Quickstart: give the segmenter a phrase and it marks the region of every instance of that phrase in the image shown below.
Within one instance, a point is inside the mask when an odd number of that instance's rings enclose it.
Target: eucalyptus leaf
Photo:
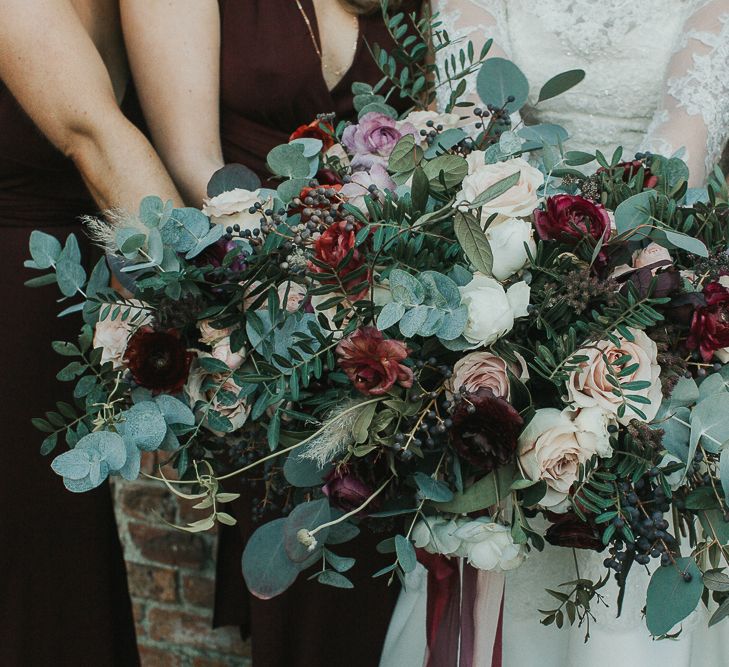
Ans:
[[[477,76],[476,86],[479,97],[486,104],[492,105],[498,109],[504,108],[510,114],[515,113],[526,103],[529,91],[529,85],[528,81],[520,69],[512,62],[503,58],[489,58],[483,64]],[[513,97],[512,101],[507,100]]]
[[[261,599],[270,599],[285,591],[294,582],[301,568],[287,556],[284,546],[284,527],[288,519],[281,518],[274,520],[259,527],[248,540],[242,556],[242,569],[244,578],[251,593]]]
[[[675,625],[689,616],[699,604],[703,588],[701,572],[692,558],[685,557],[676,559],[675,566],[658,567],[652,575],[647,591],[646,610],[646,621],[649,631],[655,636],[660,636],[669,633]]]
[[[454,222],[454,232],[467,257],[476,270],[485,275],[490,276],[493,268],[493,255],[491,247],[479,222],[472,215],[458,211],[455,215]]]
[[[548,80],[541,88],[538,99],[538,103],[555,97],[565,92],[578,84],[585,78],[585,71],[580,69],[574,69],[560,73]]]

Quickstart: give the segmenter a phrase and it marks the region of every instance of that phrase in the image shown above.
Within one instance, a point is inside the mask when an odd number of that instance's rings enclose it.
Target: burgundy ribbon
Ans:
[[[427,607],[427,651],[424,667],[476,667],[473,663],[477,629],[474,617],[474,610],[478,588],[477,584],[478,570],[464,563],[462,582],[459,567],[459,559],[446,557],[440,554],[431,554],[419,548],[417,552],[418,559],[428,572]],[[502,667],[503,600],[502,598],[490,667]]]

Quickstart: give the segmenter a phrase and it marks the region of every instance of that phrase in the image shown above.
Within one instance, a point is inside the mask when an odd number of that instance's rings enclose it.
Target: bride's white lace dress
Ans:
[[[527,105],[522,112],[530,122],[558,123],[570,132],[569,148],[581,150],[599,149],[610,156],[615,147],[622,144],[627,159],[640,149],[670,154],[682,148],[691,172],[691,185],[702,185],[729,138],[729,0],[439,0],[434,3],[452,40],[471,39],[478,48],[488,36],[495,40],[490,55],[506,55],[522,69],[533,87],[532,103],[542,84],[561,71],[584,68],[587,78],[568,93],[537,106]],[[637,565],[630,574],[621,617],[615,617],[617,588],[613,580],[603,589],[610,607],[596,607],[589,644],[583,641],[585,628],[542,627],[538,610],[554,608],[556,600],[544,591],[576,577],[571,550],[548,547],[542,553],[534,552],[521,568],[506,575],[503,656],[503,667],[605,667],[655,664],[667,667],[729,667],[729,627],[724,623],[707,630],[707,612],[701,607],[685,621],[679,640],[652,641],[641,615],[649,574]],[[411,592],[402,595],[388,637],[381,667],[415,667],[422,664],[425,647],[425,580],[419,569],[411,577]],[[596,579],[605,573],[602,554],[580,551],[578,557],[581,576]]]

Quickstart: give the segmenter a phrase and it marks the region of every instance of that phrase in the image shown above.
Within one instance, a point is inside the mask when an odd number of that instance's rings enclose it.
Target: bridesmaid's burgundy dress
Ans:
[[[221,131],[226,162],[246,164],[266,180],[266,155],[274,146],[284,143],[298,126],[313,121],[319,113],[335,112],[338,119],[355,119],[350,86],[355,80],[375,84],[381,76],[365,44],[391,45],[380,13],[360,17],[360,33],[353,65],[332,91],[328,90],[322,75],[321,64],[295,0],[219,0],[222,21],[221,98]],[[246,541],[257,526],[251,521],[251,493],[242,485],[234,490],[243,493],[234,510],[239,523],[233,527],[221,526],[219,546],[215,625],[240,625],[243,634],[252,636],[253,667],[376,667],[399,589],[386,585],[387,576],[372,580],[371,574],[393,561],[391,557],[377,554],[374,547],[381,538],[364,529],[355,542],[358,552],[373,555],[359,558],[356,567],[346,574],[356,586],[349,590],[336,589],[306,580],[307,572],[283,595],[265,602],[249,595],[241,574],[241,555]],[[312,0],[300,0],[315,32],[316,24]],[[401,4],[403,12],[417,11],[421,2],[409,0]],[[391,103],[398,105],[396,94]]]
[[[23,281],[40,274],[23,268],[30,232],[37,228],[63,239],[71,232],[76,232],[86,259],[90,254],[77,218],[96,209],[73,165],[46,141],[0,82],[0,287],[2,294],[0,317],[0,456],[2,475],[0,482],[0,664],[4,667],[133,667],[139,663],[124,564],[108,484],[84,495],[67,492],[60,478],[50,468],[51,458],[40,456],[39,449],[44,436],[31,425],[31,417],[40,416],[60,398],[68,401],[67,388],[55,380],[55,374],[69,361],[51,351],[52,340],[73,340],[80,330],[80,320],[73,317],[58,319],[57,287],[26,288]]]

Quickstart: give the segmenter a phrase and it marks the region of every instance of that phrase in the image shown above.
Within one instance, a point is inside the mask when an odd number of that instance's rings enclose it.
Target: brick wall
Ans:
[[[211,624],[213,600],[215,535],[209,533],[189,534],[170,527],[164,522],[179,523],[200,518],[162,486],[149,480],[131,482],[115,481],[114,490],[118,527],[126,558],[129,584],[134,610],[142,667],[250,667],[248,643],[241,640],[237,628],[221,628],[213,631]]]

